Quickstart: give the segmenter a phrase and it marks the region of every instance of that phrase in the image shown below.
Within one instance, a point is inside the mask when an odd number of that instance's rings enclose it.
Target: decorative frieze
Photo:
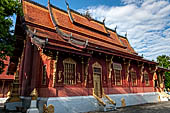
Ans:
[[[84,68],[84,58],[82,56],[81,60],[82,68],[82,80],[83,82],[85,80],[84,75],[85,77],[84,73],[85,75]]]
[[[58,71],[58,82],[61,83],[62,81],[62,71]]]
[[[129,77],[130,67],[131,63],[130,65],[131,61],[132,60],[128,60],[126,63],[125,59],[123,59],[125,67],[126,67],[126,80],[129,81]]]
[[[140,73],[141,78],[140,76],[141,79],[141,83],[143,80],[144,68],[144,63],[140,64],[138,62],[138,68],[141,70],[139,71]]]
[[[58,58],[58,51],[54,61],[53,62],[53,87],[55,87],[56,79],[57,66]]]
[[[77,76],[78,74],[77,81],[79,83],[81,83],[81,76],[79,72],[78,72]]]
[[[111,75],[112,69],[111,65],[113,64],[113,56],[112,56],[109,63],[109,68],[108,66],[109,70],[109,79],[111,79]]]
[[[87,85],[87,81],[88,71],[90,58],[88,58],[86,63],[85,66],[85,74],[84,78],[85,82],[85,87]]]

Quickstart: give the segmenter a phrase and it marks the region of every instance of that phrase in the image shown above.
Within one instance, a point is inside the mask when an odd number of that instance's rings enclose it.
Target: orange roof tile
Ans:
[[[107,33],[107,31],[105,29],[104,25],[91,19],[89,19],[79,14],[74,12],[73,10],[71,13],[74,20],[76,22],[85,26],[87,26],[102,32]]]
[[[32,22],[36,24],[50,28],[53,28],[54,30],[54,27],[50,18],[50,16],[48,10],[44,8],[31,3],[26,1],[23,1],[23,11],[25,19],[25,21]]]
[[[107,48],[111,50],[115,50],[128,53],[135,53],[135,51],[133,50],[128,42],[128,41],[122,39],[120,40],[117,34],[114,32],[110,30],[107,31],[110,33],[110,36],[105,35],[92,30],[90,30],[81,26],[76,25],[72,23],[67,12],[54,7],[51,7],[54,18],[58,25],[58,28],[65,33],[70,34],[74,37],[81,40],[86,40],[88,39],[89,44],[94,44],[100,46],[104,48]],[[37,5],[27,1],[23,1],[23,7],[25,19],[26,22],[29,22],[34,24],[38,26],[42,26],[49,29],[54,30],[52,31],[48,30],[37,27],[31,27],[29,26],[30,29],[36,29],[37,32],[36,33],[37,35],[43,37],[47,37],[50,41],[50,38],[52,42],[49,42],[53,45],[60,46],[67,48],[74,49],[76,50],[78,48],[74,48],[73,45],[67,45],[63,46],[59,44],[60,45],[57,45],[57,41],[67,43],[69,43],[63,39],[60,35],[55,32],[55,28],[50,17],[50,12],[49,14],[48,8],[46,8],[42,6]],[[73,11],[71,11],[72,16],[75,22],[76,22],[83,25],[97,30],[101,32],[107,33],[107,32],[103,24],[93,20],[89,20],[85,17],[79,14],[80,13],[76,13]],[[127,46],[128,49],[127,50],[125,46]],[[56,44],[53,43],[55,42]],[[122,43],[123,41],[123,45]]]
[[[119,42],[119,39],[113,35],[112,35],[113,37],[111,38],[106,36],[92,31],[81,27],[75,25],[71,23],[71,22],[67,13],[54,8],[52,8],[53,13],[56,20],[58,24],[59,25],[66,28],[70,29],[74,31],[77,31],[81,33],[89,35],[89,37],[92,36],[92,37],[96,37],[98,39],[102,41],[107,41],[109,43],[115,44],[120,46],[124,46]]]
[[[96,45],[105,47],[112,50],[115,49],[116,50],[120,50],[124,52],[127,52],[126,49],[124,49],[118,46],[116,46],[112,44],[106,43],[107,42],[97,40],[83,36],[79,34],[73,33],[72,34],[73,37],[78,37],[82,39],[88,39],[90,45],[90,43],[91,43]],[[61,30],[66,33],[72,33],[70,32],[65,30]]]
[[[120,39],[125,46],[127,47],[128,51],[130,51],[132,53],[136,54],[136,53],[129,43],[128,40],[122,37],[120,37]]]
[[[36,33],[35,34],[39,37],[40,37],[45,40],[45,38],[48,38],[48,45],[55,46],[56,47],[60,47],[70,49],[77,51],[83,51],[80,49],[78,49],[74,47],[70,44],[69,43],[67,40],[66,42],[63,38],[62,39],[60,35],[54,32],[49,31],[36,27],[27,26],[29,29],[33,31],[35,29],[36,29]]]

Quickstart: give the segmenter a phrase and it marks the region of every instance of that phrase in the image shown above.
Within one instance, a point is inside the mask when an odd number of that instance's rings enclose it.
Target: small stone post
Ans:
[[[34,89],[31,93],[30,95],[32,98],[30,106],[30,108],[26,110],[28,111],[25,113],[39,113],[39,111],[37,107],[37,101],[38,93],[35,87]]]

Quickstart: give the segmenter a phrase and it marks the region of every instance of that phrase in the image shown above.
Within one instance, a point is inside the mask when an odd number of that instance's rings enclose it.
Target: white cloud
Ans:
[[[170,2],[166,0],[122,0],[123,6],[112,7],[104,6],[95,6],[89,7],[86,9],[81,9],[77,11],[82,12],[80,13],[84,12],[88,9],[92,16],[94,18],[100,21],[102,21],[105,17],[106,19],[105,23],[107,27],[114,29],[116,25],[118,26],[117,31],[119,34],[124,35],[127,31],[128,33],[128,37],[129,41],[134,48],[140,55],[143,54],[146,59],[155,60],[158,55],[167,54],[165,55],[170,55]]]

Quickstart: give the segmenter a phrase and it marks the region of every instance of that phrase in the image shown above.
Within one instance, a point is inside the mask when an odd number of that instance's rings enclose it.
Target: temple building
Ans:
[[[12,84],[14,79],[14,75],[10,75],[7,73],[8,69],[9,59],[10,59],[8,56],[4,62],[4,67],[5,65],[4,70],[0,75],[0,95],[1,99],[3,96],[3,98],[8,96],[7,95],[8,91],[12,88]]]
[[[147,60],[140,56],[135,51],[131,46],[127,38],[123,36],[118,35],[116,31],[105,26],[105,22],[100,22],[89,17],[81,14],[71,9],[70,8],[68,3],[66,1],[67,11],[62,10],[48,2],[48,7],[43,6],[30,0],[23,0],[22,3],[24,16],[22,17],[18,16],[16,22],[15,31],[16,39],[16,43],[13,57],[11,57],[8,69],[8,74],[13,75],[17,75],[19,78],[19,84],[18,88],[20,97],[21,96],[27,97],[35,87],[38,93],[38,97],[43,98],[48,98],[47,104],[56,104],[55,107],[59,105],[53,101],[59,102],[51,97],[63,97],[55,99],[73,99],[74,101],[78,98],[86,103],[87,99],[83,101],[83,98],[88,98],[98,100],[96,101],[103,105],[107,103],[101,99],[105,96],[112,104],[115,100],[116,106],[121,106],[121,97],[125,100],[127,105],[131,105],[134,104],[132,100],[139,97],[138,101],[144,102],[139,99],[149,100],[148,94],[152,98],[158,96],[155,92],[163,90],[164,86],[164,72],[168,70],[158,67],[156,62]],[[72,101],[67,101],[70,102],[70,106],[73,106]],[[151,102],[159,101],[157,97],[156,99]],[[140,94],[144,95],[141,99],[139,96]],[[58,110],[63,107],[59,107]],[[119,96],[117,99],[116,95]]]

